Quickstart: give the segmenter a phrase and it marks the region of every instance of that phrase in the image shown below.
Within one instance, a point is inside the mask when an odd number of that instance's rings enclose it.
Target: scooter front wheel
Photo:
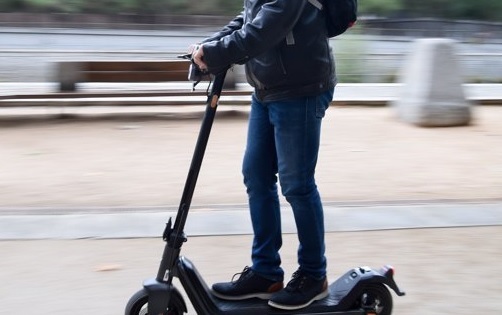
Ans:
[[[381,284],[367,284],[364,288],[360,296],[356,302],[355,305],[356,308],[361,308],[372,313],[376,313],[378,315],[391,315],[393,304],[392,297],[388,289],[385,285]]]
[[[148,294],[145,289],[141,289],[132,296],[129,300],[126,306],[125,311],[125,315],[159,315],[157,314],[148,314]],[[184,302],[176,295],[172,295],[171,299],[169,303],[168,308],[162,315],[184,315]]]

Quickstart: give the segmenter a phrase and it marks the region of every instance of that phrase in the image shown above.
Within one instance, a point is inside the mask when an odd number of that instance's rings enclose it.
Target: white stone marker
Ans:
[[[413,49],[401,71],[400,82],[403,84],[397,99],[391,103],[396,109],[399,118],[406,122],[420,126],[429,127],[439,127],[468,125],[471,120],[471,105],[466,99],[463,89],[463,81],[456,58],[454,47],[456,41],[449,39],[437,38],[421,39],[415,41]]]

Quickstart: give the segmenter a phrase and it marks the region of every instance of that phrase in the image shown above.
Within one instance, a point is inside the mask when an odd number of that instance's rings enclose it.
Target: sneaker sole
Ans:
[[[308,306],[315,301],[324,299],[325,298],[329,295],[329,292],[330,291],[326,290],[317,295],[307,302],[303,304],[299,305],[286,305],[277,303],[270,300],[268,301],[268,305],[275,308],[285,310],[296,310],[304,308]]]
[[[255,293],[242,295],[234,296],[224,295],[213,290],[210,292],[216,297],[220,299],[233,301],[244,300],[253,298],[257,298],[265,300],[269,300],[272,296],[274,294],[270,293]]]

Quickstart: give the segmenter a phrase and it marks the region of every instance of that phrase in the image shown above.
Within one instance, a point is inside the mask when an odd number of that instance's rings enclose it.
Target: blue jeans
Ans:
[[[249,120],[247,144],[243,162],[243,175],[248,194],[250,211],[254,235],[252,250],[252,270],[272,280],[282,281],[284,277],[279,250],[282,244],[281,220],[277,181],[278,176],[282,192],[293,211],[299,239],[298,262],[300,269],[315,277],[320,278],[326,275],[323,208],[314,177],[320,141],[321,122],[333,96],[333,89],[318,95],[283,101],[262,103],[253,96]]]

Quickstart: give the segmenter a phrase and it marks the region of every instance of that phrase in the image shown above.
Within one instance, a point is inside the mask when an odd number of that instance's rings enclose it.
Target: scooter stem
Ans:
[[[179,256],[180,249],[182,245],[186,240],[184,229],[192,199],[199,173],[202,163],[217,108],[226,74],[228,68],[215,76],[211,89],[207,99],[205,112],[200,129],[186,181],[174,224],[172,228],[169,221],[164,232],[164,239],[167,243],[159,269],[157,276],[159,282],[171,283],[172,277],[169,272],[174,266]]]
[[[204,115],[189,171],[180,203],[173,229],[176,234],[178,234],[183,231],[186,221],[199,173],[202,163],[214,119],[226,74],[226,71],[225,71],[215,76],[211,91],[207,98],[205,115]]]

